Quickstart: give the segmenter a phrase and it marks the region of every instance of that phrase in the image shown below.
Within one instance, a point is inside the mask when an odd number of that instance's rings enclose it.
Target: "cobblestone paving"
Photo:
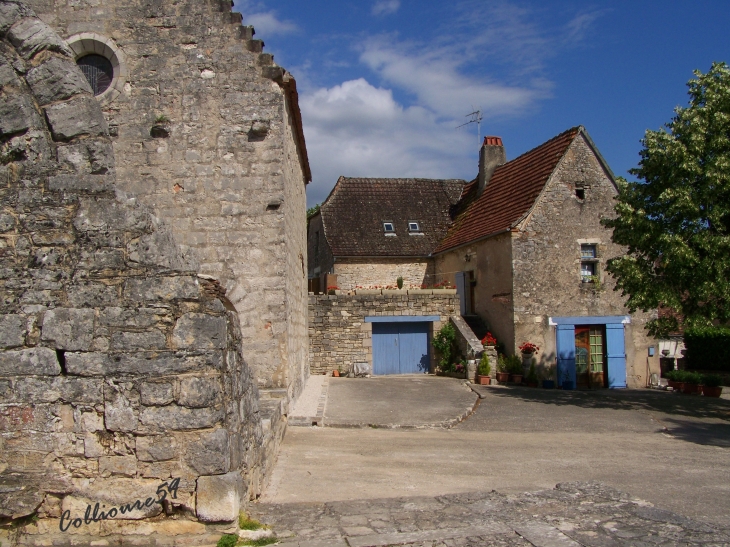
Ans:
[[[687,545],[730,546],[730,525],[726,522],[714,524],[702,523],[655,507],[648,503],[599,483],[561,483],[555,489],[517,495],[504,495],[495,491],[427,497],[401,498],[320,503],[272,504],[255,504],[250,509],[251,514],[259,520],[272,526],[285,547],[384,547],[390,545],[410,545],[418,547],[524,546],[547,547],[682,546]]]

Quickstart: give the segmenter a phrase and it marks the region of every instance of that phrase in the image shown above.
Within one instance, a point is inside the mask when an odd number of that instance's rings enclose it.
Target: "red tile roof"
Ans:
[[[335,257],[414,256],[427,257],[432,253],[446,233],[451,220],[451,209],[461,197],[465,180],[405,179],[377,179],[341,177],[320,209],[324,226],[325,237]],[[383,222],[393,222],[396,236],[385,236]],[[418,222],[421,232],[417,235],[409,235],[408,221]]]
[[[485,190],[478,198],[474,199],[476,180],[465,187],[463,200],[471,200],[456,217],[446,236],[440,243],[435,252],[441,252],[512,228],[528,213],[574,138],[582,131],[582,127],[574,127],[507,163],[497,167]]]

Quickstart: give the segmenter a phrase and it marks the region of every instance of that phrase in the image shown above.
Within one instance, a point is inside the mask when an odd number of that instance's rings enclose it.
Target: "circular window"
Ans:
[[[89,83],[94,94],[102,105],[108,104],[118,97],[123,91],[127,78],[127,71],[123,52],[108,38],[96,33],[81,33],[67,38],[67,43],[74,53],[76,61]]]
[[[114,74],[113,67],[110,61],[106,58],[97,54],[90,54],[82,57],[77,60],[77,64],[81,69],[89,83],[95,96],[100,95],[109,88],[112,82]]]

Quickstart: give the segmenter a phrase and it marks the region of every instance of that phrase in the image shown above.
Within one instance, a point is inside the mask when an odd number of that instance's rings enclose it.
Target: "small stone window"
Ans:
[[[79,58],[76,64],[80,67],[91,87],[95,96],[99,95],[106,91],[110,86],[112,82],[114,74],[114,70],[112,64],[106,57],[96,54],[90,54]]]
[[[597,244],[581,244],[581,280],[585,283],[592,283],[596,281],[598,274],[598,263]]]
[[[385,235],[395,235],[395,230],[394,223],[390,221],[387,221],[383,223],[384,231]]]

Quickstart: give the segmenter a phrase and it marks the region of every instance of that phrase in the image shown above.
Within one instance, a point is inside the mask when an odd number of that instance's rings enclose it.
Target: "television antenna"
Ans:
[[[468,121],[461,125],[457,126],[457,129],[473,123],[477,124],[477,137],[478,145],[482,144],[481,143],[481,138],[480,132],[481,126],[481,122],[483,118],[481,110],[478,109],[467,115],[464,117],[470,117],[469,121]]]

